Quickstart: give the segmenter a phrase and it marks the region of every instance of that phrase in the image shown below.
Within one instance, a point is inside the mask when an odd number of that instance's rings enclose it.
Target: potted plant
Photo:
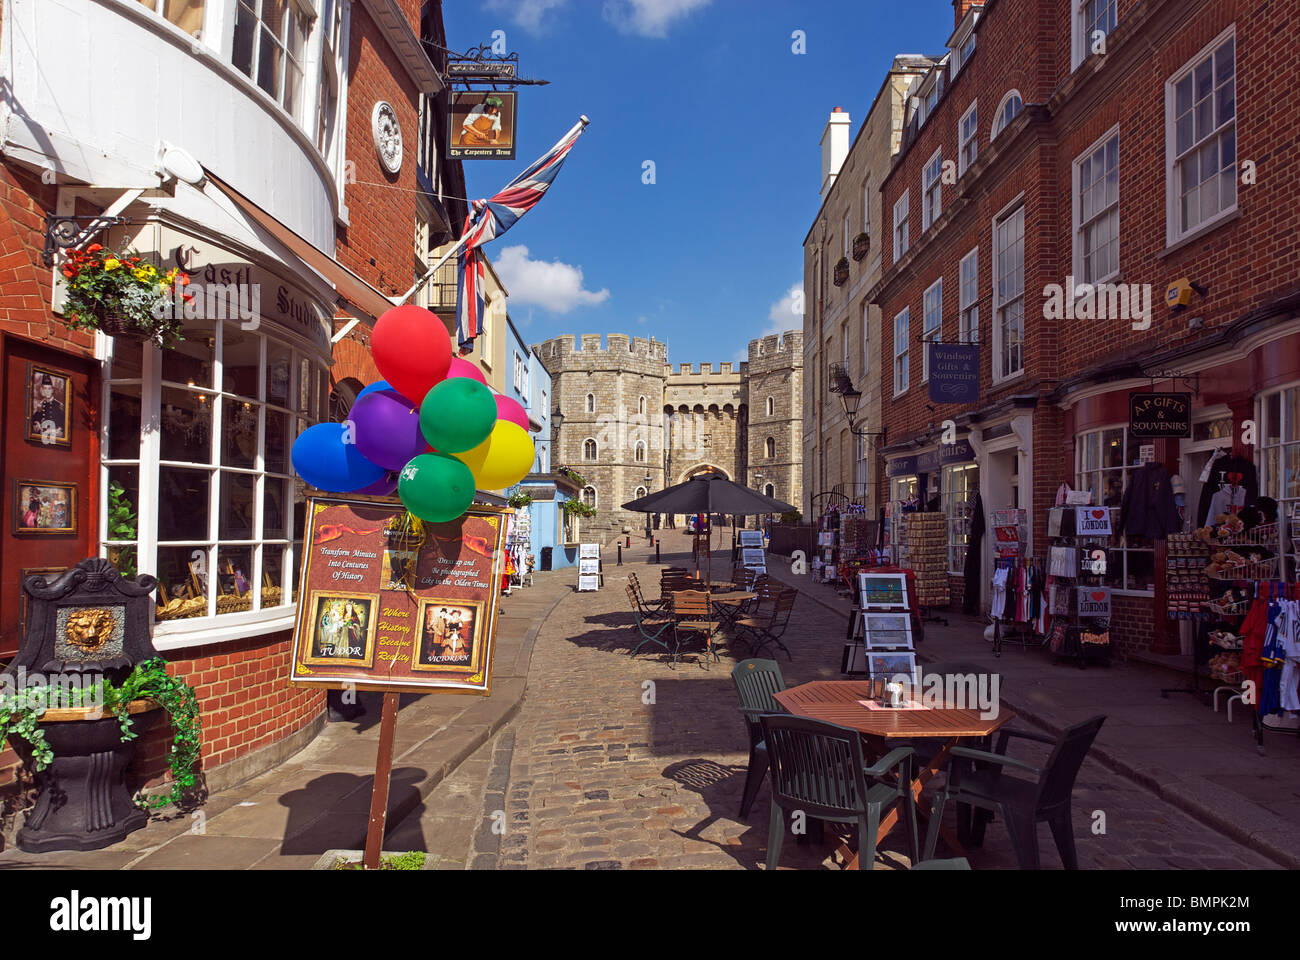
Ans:
[[[574,515],[585,518],[590,518],[595,516],[597,512],[596,508],[579,499],[564,500],[563,507],[564,512],[568,515]]]
[[[62,267],[66,297],[64,307],[65,325],[74,330],[93,329],[115,337],[154,342],[163,348],[181,337],[183,312],[172,307],[176,288],[188,285],[189,277],[177,268],[164,272],[134,253],[118,254],[92,243],[84,250],[71,250]],[[189,303],[194,295],[182,292],[182,300]]]
[[[865,232],[861,232],[855,237],[852,243],[852,256],[855,261],[860,261],[865,257],[869,250],[870,244],[870,235]]]
[[[520,491],[513,494],[507,499],[508,505],[516,509],[522,509],[528,506],[533,502],[533,498],[528,493]]]
[[[849,261],[847,257],[841,257],[834,267],[833,278],[833,282],[835,286],[843,286],[847,281],[849,277]]]

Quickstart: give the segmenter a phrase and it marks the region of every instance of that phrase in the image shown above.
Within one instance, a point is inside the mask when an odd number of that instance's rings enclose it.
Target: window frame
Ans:
[[[1237,141],[1240,46],[1236,43],[1235,22],[1199,51],[1165,81],[1166,211],[1166,245],[1172,246],[1180,241],[1210,230],[1236,213],[1241,205],[1237,179],[1241,154]],[[1217,154],[1220,165],[1215,177],[1222,193],[1222,177],[1228,169],[1232,170],[1233,201],[1208,218],[1199,220],[1195,226],[1181,228],[1181,202],[1184,164],[1196,156],[1199,171],[1199,153],[1211,142],[1218,144]],[[1177,85],[1208,59],[1211,63],[1210,113],[1213,124],[1211,132],[1200,140],[1195,140],[1195,98],[1192,105],[1193,141],[1181,159],[1177,156],[1177,132],[1176,95]],[[1233,113],[1230,121],[1219,124],[1217,106],[1221,85],[1217,81],[1217,52],[1228,42],[1232,42],[1233,56],[1232,91]],[[1233,159],[1231,169],[1222,166],[1222,139],[1230,127],[1233,145]],[[1203,189],[1207,181],[1201,179],[1196,190]],[[1191,96],[1195,97],[1194,83]]]
[[[1013,88],[1005,93],[995,112],[991,128],[990,141],[994,139],[1024,111],[1024,100],[1018,89]],[[1010,117],[1004,117],[1007,107],[1013,98],[1019,102],[1019,106]]]
[[[910,307],[905,307],[894,316],[894,353],[892,369],[893,373],[893,397],[896,398],[906,393],[910,386]],[[902,335],[900,338],[900,319],[902,323]]]
[[[941,275],[923,292],[923,324],[921,336],[923,361],[921,383],[929,382],[928,342],[942,342],[942,307],[943,279]],[[933,317],[933,324],[931,310],[934,306]]]
[[[896,263],[907,253],[910,245],[909,229],[910,209],[910,188],[903,191],[895,203],[893,209],[893,258]]]
[[[296,0],[285,0],[286,16],[278,35],[267,26],[264,17],[264,5],[269,0],[231,0],[228,4],[232,38],[230,66],[251,81],[252,85],[269,97],[302,129],[306,118],[305,104],[307,71],[305,67],[314,57],[312,39],[319,16],[313,5]],[[241,9],[254,21],[252,43],[248,73],[235,62],[234,41]],[[264,30],[282,59],[277,63],[275,92],[268,91],[260,82],[262,41]],[[297,72],[297,87],[292,107],[285,103],[290,67]],[[296,58],[290,51],[289,42],[295,23],[301,26],[301,48]]]
[[[959,335],[961,342],[979,344],[979,248],[977,244],[959,262]],[[968,262],[972,263],[969,278],[967,267]]]
[[[971,519],[973,511],[970,498],[979,488],[979,470],[977,461],[941,465],[941,501],[946,518],[947,572],[952,575],[963,575],[966,555],[969,548]],[[960,492],[964,494],[960,501],[956,499],[956,478],[960,473],[963,481]],[[960,550],[960,560],[956,559]]]
[[[978,159],[978,98],[975,98],[961,116],[958,122],[958,177],[963,176],[966,172]],[[968,160],[967,158],[968,147],[974,151]],[[968,119],[970,122],[969,136],[966,132]]]
[[[1256,465],[1260,496],[1269,496],[1277,501],[1279,518],[1287,520],[1286,527],[1292,540],[1278,545],[1293,557],[1297,554],[1293,546],[1300,537],[1300,528],[1290,522],[1293,505],[1300,503],[1300,471],[1300,456],[1300,379],[1260,393],[1256,401],[1255,418],[1259,428],[1259,440],[1256,446]],[[1278,397],[1278,420],[1275,441],[1270,436],[1273,426],[1269,405],[1274,396]],[[1287,496],[1288,478],[1298,477],[1293,487],[1295,495]],[[1275,462],[1270,462],[1272,451],[1277,451]],[[1288,396],[1295,398],[1288,407]],[[1290,423],[1294,414],[1296,424]]]
[[[1072,268],[1076,283],[1092,285],[1109,282],[1120,275],[1121,238],[1120,233],[1122,175],[1120,147],[1120,126],[1116,124],[1079,154],[1072,162]],[[1116,141],[1115,159],[1116,192],[1114,201],[1107,204],[1102,211],[1093,215],[1087,223],[1083,223],[1082,168],[1085,161],[1091,163],[1096,153],[1102,153],[1104,165],[1106,149],[1112,139]],[[1114,269],[1101,277],[1088,277],[1085,271],[1084,231],[1110,215],[1113,210],[1114,216],[1113,240],[1114,244]],[[1103,166],[1103,180],[1107,176]],[[1094,177],[1092,184],[1098,183]]]
[[[1118,422],[1077,433],[1074,438],[1075,489],[1094,491],[1094,499],[1101,501],[1097,506],[1119,507],[1119,504],[1105,504],[1105,487],[1103,479],[1107,473],[1120,472],[1121,495],[1127,488],[1131,472],[1142,465],[1131,461],[1130,447],[1140,448],[1144,441],[1131,439],[1126,423]],[[1104,584],[1111,587],[1113,592],[1136,596],[1154,597],[1155,579],[1155,547],[1129,546],[1118,526],[1108,548],[1108,570]],[[1130,554],[1147,553],[1151,558],[1151,589],[1127,587]],[[1122,437],[1121,464],[1117,466],[1103,466],[1105,435],[1117,429]],[[1085,468],[1086,443],[1092,436],[1097,439],[1097,466]],[[1114,560],[1119,559],[1118,585],[1110,580],[1116,565]]]
[[[991,261],[992,281],[991,285],[992,305],[992,351],[991,364],[992,383],[997,384],[1012,380],[1025,374],[1025,330],[1024,307],[1026,300],[1024,280],[1025,257],[1024,253],[1025,235],[1024,227],[1026,199],[1023,192],[994,217],[991,230],[992,252]],[[999,226],[1019,213],[1020,219],[1020,293],[1004,300],[1000,299],[1000,273]],[[1003,311],[1017,300],[1021,301],[1019,366],[1013,370],[1004,369],[1005,349],[1003,330]]]
[[[1088,28],[1088,4],[1094,0],[1075,0],[1071,19],[1072,39],[1071,56],[1072,54],[1071,71],[1077,70],[1079,66],[1091,56],[1091,32]],[[1119,23],[1118,0],[1100,0],[1113,14],[1113,23],[1104,33],[1108,39]]]
[[[922,169],[922,229],[923,235],[942,214],[942,176],[943,172],[942,147],[938,147],[927,160]]]

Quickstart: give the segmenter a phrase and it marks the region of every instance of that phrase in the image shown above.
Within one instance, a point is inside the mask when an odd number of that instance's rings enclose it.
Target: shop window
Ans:
[[[978,489],[978,467],[973,464],[944,466],[942,480],[943,485],[942,496],[943,507],[947,520],[948,546],[948,571],[959,575],[963,573],[966,555],[969,546],[971,517],[973,510],[973,501]]]
[[[205,0],[137,0],[140,4],[158,13],[161,17],[192,36],[199,37],[203,25]]]
[[[205,326],[196,320],[176,349],[158,352],[145,363],[141,353],[154,347],[116,341],[107,363],[104,387],[107,413],[100,506],[103,554],[120,565],[158,577],[159,624],[256,610],[287,609],[294,599],[306,488],[293,474],[289,452],[296,435],[325,416],[330,399],[323,358],[231,322]],[[156,421],[156,431],[141,427]]]
[[[1024,368],[1023,343],[1024,327],[1024,204],[995,221],[995,246],[993,291],[994,295],[994,339],[993,350],[995,382],[1021,374]]]
[[[1108,281],[1119,273],[1119,182],[1118,163],[1119,135],[1117,127],[1088,149],[1073,165],[1074,200],[1073,207],[1074,236],[1073,251],[1075,276],[1082,282],[1090,284]]]
[[[1217,221],[1237,208],[1237,179],[1235,88],[1235,28],[1230,28],[1166,83],[1166,113],[1168,118],[1166,184],[1169,192],[1168,243],[1174,242],[1202,226]]]
[[[1260,496],[1271,497],[1279,503],[1279,516],[1290,518],[1295,505],[1300,502],[1300,384],[1267,395],[1262,401],[1260,440]],[[1300,529],[1293,523],[1290,534],[1294,537],[1300,536]]]
[[[918,498],[918,476],[912,476],[891,478],[889,482],[890,486],[890,508],[888,522],[888,532],[890,539],[890,544],[896,547],[899,545],[899,539],[902,513],[900,504]],[[898,554],[896,549],[893,556],[897,559]]]
[[[298,118],[302,83],[302,63],[309,21],[295,0],[239,0],[236,4],[232,53],[232,63],[279,103],[291,116]]]
[[[560,517],[561,530],[560,534],[562,543],[569,546],[579,544],[580,528],[580,518],[577,514],[564,510],[562,506],[557,512]]]
[[[1117,507],[1121,505],[1131,472],[1141,465],[1139,458],[1142,441],[1129,438],[1127,428],[1117,426],[1081,434],[1076,437],[1076,489],[1091,491],[1093,504]],[[1112,538],[1105,583],[1113,588],[1143,591],[1152,590],[1154,585],[1154,551],[1148,542],[1130,545],[1117,528]],[[1113,522],[1118,525],[1118,514],[1114,513]]]

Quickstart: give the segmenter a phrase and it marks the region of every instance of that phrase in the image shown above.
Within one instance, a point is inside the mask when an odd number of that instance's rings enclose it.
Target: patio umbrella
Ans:
[[[679,484],[623,504],[623,509],[638,512],[662,512],[666,513],[756,515],[791,512],[797,509],[792,505],[765,495],[713,473],[698,474]],[[711,570],[711,546],[708,562]],[[698,557],[695,570],[698,576]]]

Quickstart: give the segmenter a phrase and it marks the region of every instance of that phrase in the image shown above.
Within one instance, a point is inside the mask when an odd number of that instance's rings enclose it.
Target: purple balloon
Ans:
[[[349,415],[353,441],[359,453],[369,461],[391,472],[400,471],[413,457],[425,451],[427,445],[420,429],[418,406],[413,407],[407,399],[393,390],[377,390],[362,397],[355,403]]]
[[[384,477],[372,484],[351,492],[361,494],[379,496],[386,496],[391,494],[397,489],[399,476],[396,472],[386,473]]]

